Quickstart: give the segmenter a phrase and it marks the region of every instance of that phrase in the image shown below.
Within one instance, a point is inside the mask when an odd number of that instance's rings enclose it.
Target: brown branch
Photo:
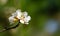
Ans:
[[[4,32],[8,30],[17,28],[18,27],[20,22],[16,25],[17,26],[7,28],[0,30],[0,32]]]

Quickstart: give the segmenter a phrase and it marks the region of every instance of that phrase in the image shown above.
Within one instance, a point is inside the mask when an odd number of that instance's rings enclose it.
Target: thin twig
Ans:
[[[7,28],[0,30],[0,32],[4,32],[8,30],[17,28],[18,27],[20,22],[16,25],[17,26]]]

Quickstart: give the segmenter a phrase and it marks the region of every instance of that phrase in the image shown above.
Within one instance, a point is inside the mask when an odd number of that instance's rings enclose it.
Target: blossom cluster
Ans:
[[[26,12],[21,12],[21,10],[19,9],[17,10],[15,10],[17,11],[11,14],[13,15],[8,18],[10,23],[13,24],[11,23],[15,23],[14,22],[19,20],[20,23],[25,24],[30,24],[28,23],[31,19],[31,17],[27,15],[29,14],[25,11]]]

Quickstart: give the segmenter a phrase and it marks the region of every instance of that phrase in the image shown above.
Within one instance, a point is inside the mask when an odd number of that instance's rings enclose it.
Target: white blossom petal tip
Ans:
[[[21,10],[19,9],[17,9],[16,12],[21,12]]]
[[[19,21],[23,24],[24,24],[24,21],[22,20]]]
[[[27,15],[29,14],[26,12],[20,12],[22,11],[18,9],[17,11],[16,9],[16,12],[12,14],[13,15],[9,17],[9,21],[10,23],[14,23],[14,21],[19,20],[20,20],[20,23],[25,24],[30,24],[28,23],[31,19],[31,17]]]
[[[27,16],[29,14],[26,12],[27,11],[23,12],[24,16]]]

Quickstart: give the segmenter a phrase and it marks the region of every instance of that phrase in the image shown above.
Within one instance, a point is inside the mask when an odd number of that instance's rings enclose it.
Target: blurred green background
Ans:
[[[56,5],[60,8],[60,0],[0,0],[0,29],[3,29],[4,27],[9,27],[10,24],[9,24],[8,17],[11,15],[11,13],[15,12],[17,9],[21,9],[22,11],[27,11],[28,13],[31,16],[32,19],[31,19],[31,21],[29,22],[29,25],[25,26],[26,25],[20,24],[20,26],[15,29],[13,29],[3,32],[0,33],[0,36],[36,36],[36,35],[38,36],[43,29],[45,20],[46,21],[47,18],[49,17],[47,16],[47,9],[50,5],[53,5],[53,3]],[[37,34],[38,34],[38,35]]]

